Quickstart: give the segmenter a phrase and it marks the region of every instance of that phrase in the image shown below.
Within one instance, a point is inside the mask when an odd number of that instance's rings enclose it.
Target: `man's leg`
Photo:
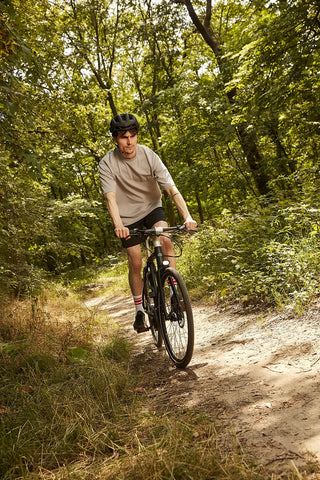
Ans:
[[[133,246],[126,249],[127,251],[129,270],[129,283],[131,291],[133,296],[137,296],[142,294],[142,278],[141,278],[142,260],[141,247],[140,244]]]
[[[171,267],[176,268],[176,259],[174,256],[174,251],[172,243],[170,239],[166,236],[162,236],[160,237],[162,244],[162,250],[164,255],[169,262]],[[157,226],[167,227],[168,226],[167,222],[163,221],[159,221],[153,225],[153,228]]]
[[[140,333],[146,330],[144,322],[144,311],[142,305],[142,280],[141,275],[142,263],[141,244],[126,248],[127,252],[129,269],[129,283],[131,291],[133,296],[136,312],[136,316],[134,325],[134,329],[139,333]]]

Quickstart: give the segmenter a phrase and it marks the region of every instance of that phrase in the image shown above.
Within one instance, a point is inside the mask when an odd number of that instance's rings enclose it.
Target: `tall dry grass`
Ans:
[[[80,457],[101,454],[109,456],[112,449],[115,419],[122,410],[123,394],[127,403],[130,396],[132,377],[127,373],[130,345],[120,337],[109,337],[99,348],[95,343],[97,320],[88,309],[70,297],[66,296],[62,298],[55,297],[33,300],[16,301],[1,305],[0,334],[0,410],[1,414],[0,433],[0,478],[23,478],[29,472],[35,472],[41,469],[49,470],[74,461]],[[118,345],[117,361],[114,360],[115,345]]]

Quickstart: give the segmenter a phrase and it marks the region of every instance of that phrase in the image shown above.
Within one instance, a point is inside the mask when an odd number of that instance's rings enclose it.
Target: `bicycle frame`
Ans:
[[[163,313],[167,318],[166,310],[161,308],[161,306],[164,305],[164,298],[163,291],[161,287],[161,276],[164,269],[170,265],[169,261],[163,260],[162,243],[161,245],[160,235],[163,233],[164,229],[163,227],[155,227],[156,234],[153,238],[153,250],[151,249],[150,244],[150,237],[146,238],[145,242],[147,253],[147,264],[151,264],[155,259],[157,265],[156,274],[156,278],[153,278],[153,282],[156,282],[158,298],[156,299],[156,307],[157,311],[161,314],[160,310],[164,310]],[[155,273],[151,270],[152,275]],[[159,298],[160,294],[160,300]]]

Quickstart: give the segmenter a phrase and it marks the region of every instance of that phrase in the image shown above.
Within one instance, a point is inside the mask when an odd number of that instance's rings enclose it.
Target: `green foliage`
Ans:
[[[209,32],[220,45],[218,53],[209,46],[192,23],[182,2],[148,2],[137,0],[103,2],[94,0],[23,2],[10,0],[3,2],[0,20],[0,48],[3,60],[0,66],[0,202],[0,289],[20,295],[37,293],[48,276],[64,273],[88,264],[98,264],[105,255],[118,255],[119,247],[101,195],[97,170],[98,161],[114,145],[108,131],[109,120],[116,111],[132,111],[138,115],[141,124],[140,141],[154,148],[168,166],[190,209],[199,222],[212,222],[212,217],[224,225],[224,209],[232,212],[238,223],[244,204],[249,218],[252,199],[260,195],[256,177],[267,181],[269,200],[290,202],[293,209],[299,195],[309,205],[318,196],[319,156],[319,28],[317,2],[214,2]],[[261,250],[258,258],[266,260],[266,271],[272,271],[272,255],[282,264],[289,255],[276,234],[271,243],[268,251]],[[205,14],[205,2],[192,2],[201,23]],[[168,201],[165,207],[171,222],[176,220]],[[255,159],[249,163],[248,154],[255,149]],[[292,295],[298,287],[292,282]],[[248,283],[257,284],[254,276]],[[297,247],[289,246],[293,255]]]
[[[250,211],[234,215],[227,210],[213,225],[205,224],[197,234],[186,245],[182,267],[190,286],[207,292],[217,299],[241,302],[246,305],[264,303],[283,305],[290,304],[299,309],[310,302],[315,296],[319,295],[320,255],[319,246],[319,232],[320,210],[312,205],[298,204],[294,206],[281,205],[257,208],[255,212]]]

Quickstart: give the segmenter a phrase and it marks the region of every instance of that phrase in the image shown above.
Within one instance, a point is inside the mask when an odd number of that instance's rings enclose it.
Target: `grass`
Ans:
[[[129,357],[130,345],[122,338],[115,335],[109,337],[99,349],[95,344],[96,326],[97,319],[82,305],[71,298],[63,298],[52,297],[45,302],[32,300],[3,305],[0,326],[1,341],[0,348],[1,398],[0,402],[1,420],[0,429],[1,447],[0,478],[18,478],[41,468],[52,469],[66,462],[71,462],[82,455],[91,456],[99,452],[109,456],[113,440],[107,438],[114,435],[114,427],[109,426],[122,409],[122,395],[126,391],[125,404],[129,399],[133,377],[128,375],[126,366]]]
[[[190,413],[181,413],[173,420],[172,413],[156,417],[151,412],[144,421],[144,432],[137,430],[136,437],[135,455],[126,456],[106,478],[115,479],[144,479],[148,480],[159,479],[206,479],[213,478],[218,479],[235,478],[240,479],[244,478],[259,479],[264,479],[264,472],[247,461],[244,455],[237,453],[237,447],[233,444],[232,453],[220,450],[218,442],[219,434],[214,425],[207,417],[195,414],[190,423]]]
[[[70,290],[78,295],[78,298],[83,299],[89,296],[91,298],[98,295],[102,295],[111,296],[115,294],[124,296],[130,294],[127,277],[127,259],[125,254],[118,253],[117,257],[111,256],[103,260],[96,264],[85,267],[81,267],[75,270],[69,271],[61,275],[60,282],[56,284],[56,288],[70,293]]]
[[[112,324],[111,320],[89,311],[72,290],[60,287],[40,298],[3,303],[0,324],[0,477],[4,480],[22,479],[33,480],[45,479],[64,480],[139,480],[178,480],[182,479],[207,480],[211,479],[256,480],[277,479],[270,476],[243,451],[236,438],[225,425],[220,424],[203,412],[170,406],[167,402],[150,403],[143,373],[148,364],[138,373],[131,356],[132,345]],[[304,478],[300,473],[292,471],[280,479],[292,479]],[[105,335],[101,338],[101,324]]]

